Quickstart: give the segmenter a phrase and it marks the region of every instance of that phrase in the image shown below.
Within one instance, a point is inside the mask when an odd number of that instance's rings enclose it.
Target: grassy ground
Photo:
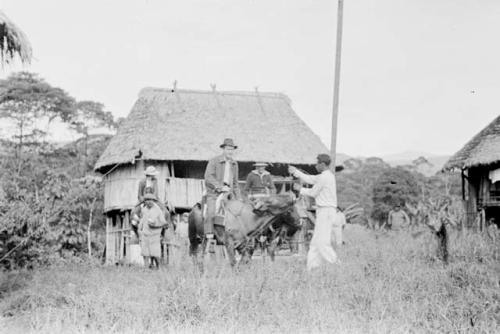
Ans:
[[[67,265],[34,271],[28,275],[3,274],[0,284],[0,331],[10,332],[77,333],[111,332],[240,333],[260,332],[395,333],[460,332],[494,333],[500,331],[500,247],[488,242],[478,235],[452,235],[450,239],[451,264],[445,266],[433,257],[433,248],[429,247],[430,235],[416,239],[403,235],[377,235],[361,228],[351,227],[346,233],[347,244],[339,253],[343,264],[310,274],[306,273],[304,260],[296,258],[281,259],[275,263],[256,261],[249,267],[234,272],[226,265],[211,268],[201,278],[187,258],[163,270],[155,271],[134,267],[103,267],[95,265]]]

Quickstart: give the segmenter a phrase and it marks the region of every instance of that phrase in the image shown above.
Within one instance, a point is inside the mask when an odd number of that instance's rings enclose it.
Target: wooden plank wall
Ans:
[[[176,178],[172,177],[170,178],[166,178],[165,185],[165,197],[176,207],[186,208],[190,208],[199,201],[200,201],[204,192],[205,188],[204,180],[187,178]]]
[[[160,200],[165,201],[165,184],[164,180],[170,176],[168,162],[162,162],[148,163],[147,161],[143,164],[132,164],[120,166],[118,167],[104,178],[105,189],[104,198],[104,210],[107,211],[114,209],[129,209],[133,207],[137,204],[137,197],[139,181],[144,177],[144,168],[152,164],[159,171],[159,175],[157,175],[159,189],[158,189]]]
[[[467,179],[466,179],[468,191],[467,190],[466,202],[465,202],[467,226],[468,227],[472,228],[478,216],[478,212],[479,178],[477,174],[475,169],[468,169],[466,172]]]

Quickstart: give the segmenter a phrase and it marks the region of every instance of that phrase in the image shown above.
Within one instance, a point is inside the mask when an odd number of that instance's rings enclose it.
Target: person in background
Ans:
[[[158,181],[157,176],[159,173],[154,166],[148,166],[144,172],[145,177],[139,181],[138,194],[138,203],[136,206],[136,208],[143,203],[145,194],[153,194],[155,197],[155,202],[162,210],[168,220],[170,213],[175,213],[175,208],[168,200],[164,203],[160,200],[158,186]]]
[[[488,219],[486,226],[486,232],[489,237],[495,242],[500,238],[500,232],[496,219],[493,217],[492,217]]]
[[[276,194],[276,188],[273,181],[270,173],[265,169],[268,164],[264,162],[256,162],[254,165],[255,169],[248,174],[244,190],[250,200],[251,200],[263,197],[267,197],[271,195]]]
[[[336,218],[335,219],[332,223],[332,238],[335,243],[336,247],[334,248],[336,249],[340,248],[343,244],[343,230],[346,224],[346,219],[345,215],[340,207],[338,207],[337,210]]]
[[[311,189],[304,188],[298,183],[293,184],[294,190],[298,191],[303,195],[315,198],[316,206],[316,222],[307,257],[307,268],[309,272],[325,263],[331,264],[338,263],[337,256],[331,245],[332,223],[336,220],[337,212],[337,200],[335,175],[329,169],[331,162],[330,156],[326,154],[318,154],[316,168],[320,174],[316,175],[308,175],[300,171],[295,166],[289,166],[289,172],[303,182],[314,185]]]
[[[396,204],[393,209],[389,212],[388,217],[388,225],[391,230],[395,231],[399,231],[408,227],[410,223],[410,219],[406,212],[401,209],[401,205],[400,204]]]
[[[141,203],[144,201],[144,197],[146,193],[150,193],[154,195],[158,200],[158,181],[156,177],[159,173],[154,166],[148,166],[144,172],[145,176],[144,178],[140,180],[139,184],[138,193],[138,202]]]

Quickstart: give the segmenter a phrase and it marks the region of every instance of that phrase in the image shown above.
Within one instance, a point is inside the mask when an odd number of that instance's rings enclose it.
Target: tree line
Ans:
[[[115,120],[111,112],[107,111],[102,103],[91,101],[78,101],[62,89],[51,85],[34,73],[18,72],[0,81],[0,121],[4,130],[9,126],[9,130],[0,142],[0,265],[5,268],[23,267],[43,264],[64,258],[99,252],[103,246],[99,239],[102,220],[103,194],[100,177],[93,174],[92,170],[97,158],[104,149],[110,136],[93,135],[92,131],[98,129],[112,131],[117,128],[120,120]],[[80,140],[62,147],[47,141],[49,125],[57,120],[80,136]]]
[[[342,207],[357,204],[363,207],[365,214],[357,219],[355,223],[361,224],[374,228],[382,227],[387,221],[389,211],[398,203],[411,216],[413,224],[417,224],[417,218],[415,214],[415,207],[437,202],[450,202],[459,212],[462,205],[461,199],[462,193],[460,174],[440,173],[430,176],[426,176],[414,170],[402,166],[393,167],[378,158],[377,163],[372,163],[357,161],[356,166],[345,170],[337,175],[337,183],[339,203]]]

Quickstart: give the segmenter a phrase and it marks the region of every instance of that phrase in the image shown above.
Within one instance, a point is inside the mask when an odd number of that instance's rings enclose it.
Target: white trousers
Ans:
[[[332,227],[332,237],[334,240],[335,244],[337,247],[341,247],[343,243],[343,228],[341,225],[337,225],[334,223]]]
[[[309,251],[307,255],[307,268],[309,271],[320,266],[325,263],[334,264],[337,260],[337,256],[331,245],[332,224],[336,218],[336,208],[324,207],[322,208],[318,208],[316,212],[316,220],[314,232],[310,245]]]
[[[342,246],[343,242],[343,228],[346,223],[346,219],[344,214],[341,212],[336,212],[335,214],[335,218],[332,223],[332,238],[335,243],[336,249],[337,249]]]

